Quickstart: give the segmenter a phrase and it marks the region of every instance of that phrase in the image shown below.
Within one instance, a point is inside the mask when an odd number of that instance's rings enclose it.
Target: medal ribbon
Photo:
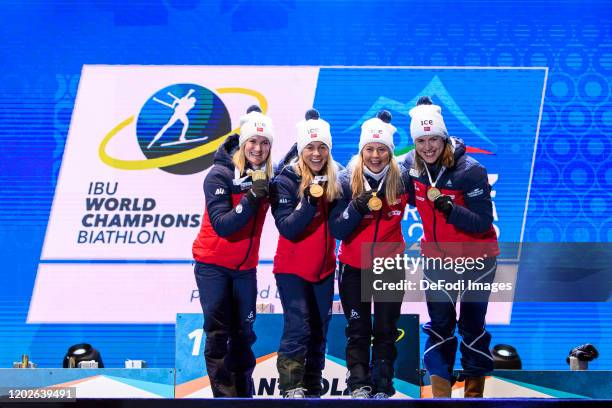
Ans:
[[[436,186],[436,184],[440,179],[446,169],[445,167],[442,167],[435,181],[433,181],[430,173],[428,169],[427,164],[424,164],[428,177],[431,187],[435,188]]]
[[[372,189],[366,177],[364,176],[363,178],[364,182],[364,186],[366,190],[366,192],[368,192],[372,191]],[[380,180],[379,185],[376,192],[377,193],[382,189],[384,182],[386,178],[386,173],[385,176]]]

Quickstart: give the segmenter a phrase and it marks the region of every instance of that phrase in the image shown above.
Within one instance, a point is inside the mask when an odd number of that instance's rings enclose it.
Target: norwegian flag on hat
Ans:
[[[431,131],[431,127],[427,126],[423,128],[425,132],[426,131]]]
[[[263,127],[257,127],[257,132],[263,132],[264,131]]]
[[[362,125],[359,144],[359,151],[361,151],[366,144],[374,142],[384,144],[392,153],[394,149],[393,136],[397,128],[377,117],[366,120]]]
[[[317,138],[318,136],[318,134],[316,133],[311,133],[310,136],[312,138]]]

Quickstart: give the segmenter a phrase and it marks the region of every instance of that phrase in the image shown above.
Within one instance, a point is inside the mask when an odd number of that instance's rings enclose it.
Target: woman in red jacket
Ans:
[[[322,390],[322,371],[324,367],[327,331],[330,318],[334,287],[334,272],[336,267],[335,242],[328,228],[329,213],[339,195],[339,188],[336,175],[339,165],[333,161],[330,151],[332,146],[329,124],[320,118],[317,110],[309,110],[306,115],[306,120],[299,123],[297,142],[279,165],[271,186],[271,199],[272,211],[280,235],[274,262],[274,272],[284,313],[284,329],[278,353],[277,366],[279,373],[279,387],[284,398],[320,397]]]
[[[401,223],[408,198],[404,183],[407,175],[403,173],[393,154],[394,150],[393,136],[396,129],[391,123],[391,114],[382,110],[378,115],[362,124],[358,153],[340,175],[342,191],[342,201],[333,209],[331,220],[332,232],[336,238],[342,240],[339,252],[339,291],[347,323],[346,361],[349,372],[347,383],[353,398],[388,398],[396,392],[393,386],[394,364],[397,354],[395,343],[398,335],[397,326],[404,292],[386,293],[373,291],[371,279],[373,257],[391,257],[403,253],[405,246],[401,228]],[[385,278],[398,282],[404,277],[402,270],[387,270]],[[370,313],[374,300],[374,314]]]
[[[460,293],[456,290],[426,290],[428,312],[431,321],[423,326],[423,331],[429,336],[425,348],[423,360],[431,378],[433,397],[450,397],[454,365],[458,342],[455,332],[457,325],[462,339],[460,346],[462,356],[461,363],[465,380],[464,397],[482,397],[485,383],[485,375],[493,369],[493,359],[489,350],[491,335],[484,328],[490,290],[476,291],[470,289],[466,282],[478,282],[489,285],[494,279],[497,265],[496,258],[499,253],[496,234],[493,225],[493,212],[489,185],[486,168],[467,154],[463,140],[449,136],[442,115],[440,106],[434,105],[430,97],[421,97],[411,112],[411,134],[416,148],[406,156],[404,167],[408,169],[412,180],[408,185],[413,192],[411,204],[416,206],[422,221],[424,235],[421,241],[421,251],[428,261],[423,271],[425,279],[434,282],[442,280],[449,282],[462,280],[466,285],[466,289]],[[458,269],[445,268],[434,260],[458,259],[465,260],[472,258],[472,266]],[[456,311],[457,300],[461,301],[460,316]]]
[[[268,180],[272,172],[270,152],[274,132],[270,118],[262,114],[259,107],[253,105],[241,119],[240,135],[230,135],[215,153],[214,164],[204,181],[206,206],[201,229],[193,244],[193,254],[195,261],[195,275],[204,316],[204,329],[206,336],[204,356],[214,397],[251,397],[253,393],[252,373],[256,362],[251,348],[256,339],[253,329],[257,294],[256,271],[261,233],[268,206]]]

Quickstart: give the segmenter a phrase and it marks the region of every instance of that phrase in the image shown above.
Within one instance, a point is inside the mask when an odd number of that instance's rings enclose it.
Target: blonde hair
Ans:
[[[390,156],[389,169],[384,180],[385,184],[385,198],[389,206],[396,204],[399,194],[405,189],[401,177],[401,172],[395,156],[392,153]],[[351,182],[352,198],[355,198],[361,195],[365,191],[364,180],[364,164],[362,154],[354,155],[348,166],[351,172]]]
[[[245,151],[245,143],[232,155],[232,161],[237,169],[238,169],[241,175],[243,174],[245,170],[247,165],[247,161]],[[267,178],[271,180],[273,173],[273,168],[271,154],[271,149],[265,162],[266,172]]]
[[[324,193],[327,201],[331,202],[340,196],[340,187],[337,178],[337,167],[333,159],[331,152],[329,153],[323,174],[327,177],[327,182],[324,187],[325,191]],[[297,174],[301,177],[301,181],[298,193],[300,200],[303,196],[304,189],[312,183],[315,176],[303,159],[302,155],[299,155],[298,161],[294,165]]]
[[[451,168],[455,165],[454,154],[454,149],[450,142],[446,142],[445,147],[441,155],[440,163],[443,167],[447,168]],[[425,162],[418,154],[415,149],[415,158],[413,167],[422,175],[425,171]]]

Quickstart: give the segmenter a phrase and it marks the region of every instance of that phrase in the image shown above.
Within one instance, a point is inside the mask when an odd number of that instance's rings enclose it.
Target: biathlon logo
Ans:
[[[141,170],[157,168],[172,174],[187,175],[198,173],[210,167],[213,163],[214,152],[230,134],[239,131],[236,129],[232,130],[230,115],[226,106],[218,94],[231,93],[254,96],[264,111],[267,103],[264,97],[256,91],[242,88],[219,88],[214,92],[200,85],[187,83],[172,85],[159,90],[148,98],[139,112],[136,122],[136,140],[146,160],[126,160],[110,157],[106,152],[107,144],[121,131],[134,121],[134,116],[129,117],[114,128],[106,135],[99,148],[100,159],[109,166],[125,170]]]
[[[229,113],[224,103],[216,94],[201,86],[193,84],[176,84],[163,89],[147,100],[138,117],[136,129],[138,143],[144,155],[149,159],[164,157],[193,149],[224,136],[231,131],[231,121]],[[194,174],[212,166],[213,153],[209,153],[181,163],[166,167],[161,170],[176,174]]]

